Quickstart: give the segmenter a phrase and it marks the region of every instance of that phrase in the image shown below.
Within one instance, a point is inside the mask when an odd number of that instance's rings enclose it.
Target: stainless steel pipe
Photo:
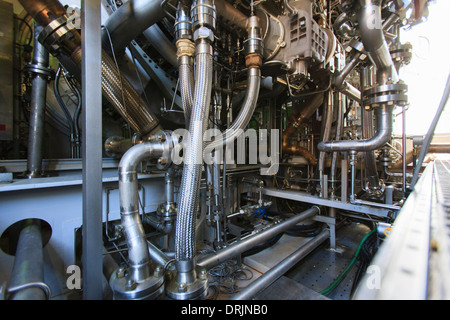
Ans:
[[[319,142],[318,147],[319,151],[334,152],[338,151],[342,152],[347,151],[365,152],[374,150],[382,147],[387,142],[388,142],[391,136],[393,128],[393,117],[392,112],[394,106],[384,104],[374,109],[377,120],[377,134],[370,139],[364,140],[347,140],[336,142],[331,141],[329,142]]]
[[[330,237],[330,233],[328,229],[326,229],[298,249],[293,253],[284,259],[271,269],[262,275],[246,287],[242,289],[239,293],[233,296],[230,300],[249,300],[268,287],[296,264],[324,242]]]
[[[250,249],[259,244],[272,238],[276,235],[287,230],[293,226],[320,213],[320,208],[314,205],[313,207],[291,218],[273,226],[261,232],[240,241],[236,242],[228,247],[213,254],[202,257],[197,261],[197,265],[204,268],[209,269],[222,263]]]
[[[147,279],[151,275],[150,258],[145,234],[139,212],[138,185],[137,168],[141,161],[147,158],[156,158],[162,156],[164,152],[164,146],[159,142],[148,142],[136,145],[129,149],[122,158],[119,164],[119,193],[121,220],[124,230],[128,246],[129,270],[129,278],[137,282]]]
[[[391,57],[387,43],[384,36],[382,21],[381,6],[381,0],[360,0],[360,9],[357,15],[357,17],[359,24],[359,29],[364,48],[372,62],[376,67],[376,76],[378,85],[383,85],[387,83],[387,81],[394,83],[399,80],[398,75]]]

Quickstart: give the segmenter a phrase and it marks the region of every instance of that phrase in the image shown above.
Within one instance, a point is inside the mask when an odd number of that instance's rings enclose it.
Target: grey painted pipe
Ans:
[[[146,38],[164,59],[173,66],[177,66],[176,47],[171,42],[164,34],[158,25],[154,24],[144,31],[143,34]]]
[[[313,207],[291,218],[273,226],[261,232],[240,241],[234,243],[226,248],[215,253],[198,259],[197,266],[209,269],[222,263],[250,249],[259,244],[272,238],[276,235],[287,230],[300,222],[319,214],[320,208],[314,205]]]
[[[329,230],[326,229],[302,246],[297,250],[279,263],[274,267],[262,275],[248,286],[244,288],[237,294],[232,297],[231,300],[246,300],[251,299],[269,286],[310,253],[329,238]]]
[[[150,259],[147,242],[139,212],[137,165],[146,158],[155,158],[163,155],[164,149],[161,143],[157,142],[149,142],[136,145],[129,149],[122,158],[119,164],[119,193],[121,220],[123,226],[128,247],[129,269],[130,279],[139,282],[151,276]]]

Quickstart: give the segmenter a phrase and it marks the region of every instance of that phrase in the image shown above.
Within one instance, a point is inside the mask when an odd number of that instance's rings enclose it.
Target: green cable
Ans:
[[[362,247],[362,246],[369,236],[375,232],[376,228],[372,230],[361,240],[361,241],[358,247],[352,260],[349,264],[333,283],[327,288],[320,292],[319,293],[323,295],[328,295],[332,290],[336,288],[345,277],[356,261],[357,258]]]

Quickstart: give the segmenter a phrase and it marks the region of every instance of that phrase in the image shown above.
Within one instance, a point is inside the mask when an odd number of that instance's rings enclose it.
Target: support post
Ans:
[[[103,250],[102,239],[102,107],[101,68],[101,19],[100,0],[83,0],[82,5],[82,13],[81,18],[82,28],[82,92],[83,114],[82,156],[83,160],[83,185],[82,189],[83,203],[83,233],[82,244],[83,254],[82,258],[83,270],[83,300],[97,300],[102,298],[102,254]]]

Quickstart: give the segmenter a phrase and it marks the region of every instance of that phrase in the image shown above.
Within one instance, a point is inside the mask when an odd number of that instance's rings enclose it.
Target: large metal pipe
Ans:
[[[104,96],[130,125],[135,130],[142,135],[145,136],[153,132],[158,128],[159,122],[157,118],[151,110],[147,106],[147,104],[144,100],[120,71],[113,60],[104,50],[102,53],[102,91]]]
[[[128,245],[129,271],[129,278],[137,282],[147,279],[151,275],[150,258],[145,234],[139,212],[137,165],[146,158],[156,158],[162,156],[164,152],[164,146],[159,142],[148,142],[136,145],[129,149],[122,158],[119,164],[119,191],[121,219]]]
[[[107,29],[109,34],[104,33],[103,38],[104,43],[110,48],[109,43],[110,39],[115,53],[122,53],[127,45],[135,38],[146,30],[151,26],[163,18],[165,14],[161,0],[131,0],[126,2],[115,11],[108,19],[105,24],[105,28]]]
[[[257,245],[262,243],[287,230],[295,225],[320,213],[320,208],[314,205],[313,207],[298,214],[293,217],[254,235],[237,242],[213,254],[199,258],[197,265],[204,268],[209,269],[222,263],[252,248]]]
[[[357,15],[359,25],[359,29],[365,52],[366,52],[373,63],[376,67],[376,76],[378,85],[384,85],[388,80],[394,83],[399,80],[398,75],[391,57],[389,49],[386,41],[384,35],[382,23],[381,4],[381,0],[359,0],[360,8]]]
[[[369,151],[364,154],[365,162],[365,167],[370,188],[378,188],[380,184],[378,175],[376,159],[374,151]],[[363,139],[369,139],[374,136],[373,123],[373,115],[372,110],[367,110],[362,107],[361,112],[363,125],[362,126],[362,135]],[[371,86],[373,82],[372,75],[372,69],[368,67],[364,67],[360,69],[360,82],[362,90],[366,88]]]
[[[248,26],[248,17],[225,0],[216,0],[215,2],[216,10],[218,15],[226,25],[235,26],[243,30],[246,30]]]
[[[49,65],[49,54],[43,45],[37,41],[39,34],[42,30],[42,27],[35,25],[34,47],[32,64],[26,67],[32,75],[32,84],[31,93],[29,129],[27,167],[27,174],[29,178],[32,178],[41,176],[42,166],[42,146],[44,131],[44,121],[46,101],[47,86],[50,74]]]
[[[56,0],[19,0],[20,3],[40,26],[46,27],[51,22],[55,19],[66,14],[66,10],[60,2]]]
[[[320,94],[313,95],[304,101],[304,108],[294,107],[293,111],[289,119],[289,124],[283,132],[282,137],[282,150],[283,154],[287,154],[302,155],[307,160],[309,164],[313,165],[317,165],[317,160],[314,156],[308,149],[297,146],[290,143],[289,139],[307,119],[309,119],[323,102],[324,93],[318,93]]]
[[[377,120],[377,132],[375,136],[370,139],[364,140],[347,140],[336,142],[321,142],[317,145],[319,150],[327,152],[335,152],[354,151],[358,152],[362,151],[366,152],[380,148],[387,142],[388,142],[392,134],[393,126],[392,122],[393,118],[392,111],[394,106],[388,105],[382,105],[374,110],[375,112]]]
[[[163,32],[158,25],[154,24],[142,33],[150,43],[158,52],[165,60],[173,66],[177,66],[177,61],[176,48],[169,39],[165,36]]]
[[[328,229],[326,229],[303,245],[293,253],[284,259],[271,269],[262,275],[246,287],[242,289],[239,293],[233,296],[230,300],[249,300],[268,287],[291,268],[324,242],[330,237],[330,233]]]
[[[35,219],[28,219],[25,223],[20,233],[16,251],[14,265],[8,288],[9,295],[9,299],[14,300],[43,300],[48,298],[49,292],[48,286],[44,282],[44,271],[43,244],[40,221]]]

